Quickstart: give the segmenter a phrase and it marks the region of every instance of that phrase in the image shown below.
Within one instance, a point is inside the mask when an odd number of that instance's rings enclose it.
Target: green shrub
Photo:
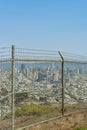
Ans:
[[[25,105],[21,107],[21,108],[16,110],[15,115],[16,117],[24,115],[28,114],[26,115],[34,115],[32,116],[36,115],[39,116],[44,114],[48,114],[52,112],[57,111],[57,107],[51,107],[47,105],[38,105],[33,104],[29,105]]]
[[[87,128],[77,128],[74,130],[87,130]]]

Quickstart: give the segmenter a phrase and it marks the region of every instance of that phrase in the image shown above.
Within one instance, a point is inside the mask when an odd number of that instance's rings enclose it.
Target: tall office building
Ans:
[[[24,70],[26,68],[25,65],[26,64],[21,64],[21,70]]]
[[[26,69],[25,64],[21,64],[21,73],[24,74],[26,73]]]

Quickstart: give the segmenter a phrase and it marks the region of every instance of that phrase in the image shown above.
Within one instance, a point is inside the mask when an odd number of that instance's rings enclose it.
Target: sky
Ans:
[[[67,52],[76,54],[87,55],[87,0],[0,0],[0,47],[10,47],[12,44],[16,46],[16,48],[22,48],[50,50],[55,50]]]

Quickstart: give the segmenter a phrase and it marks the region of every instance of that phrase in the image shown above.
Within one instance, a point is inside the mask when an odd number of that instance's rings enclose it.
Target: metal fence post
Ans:
[[[11,124],[12,122],[11,127],[11,129],[14,130],[14,120],[15,122],[14,118],[15,114],[14,105],[14,73],[15,65],[14,67],[15,63],[14,65],[15,60],[14,55],[15,51],[15,47],[16,46],[12,45],[12,62],[11,60],[12,67],[11,65],[12,69],[11,67],[12,71],[11,69],[12,73],[12,78],[11,83],[12,87],[11,85],[12,98],[11,100],[13,101],[11,102],[12,104],[11,103],[12,108],[11,109],[12,115],[11,120],[12,118]]]
[[[59,51],[59,54],[62,60],[62,67],[61,76],[62,88],[62,115],[64,115],[64,59],[61,53]]]

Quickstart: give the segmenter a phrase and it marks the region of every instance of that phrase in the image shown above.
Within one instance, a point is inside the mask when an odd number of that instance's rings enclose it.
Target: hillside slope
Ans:
[[[26,128],[26,130],[74,130],[75,128],[82,127],[87,127],[87,110],[83,111],[78,111],[78,112],[73,114],[69,114],[69,115],[59,119],[52,121],[51,121],[47,123],[42,124],[31,128]]]

